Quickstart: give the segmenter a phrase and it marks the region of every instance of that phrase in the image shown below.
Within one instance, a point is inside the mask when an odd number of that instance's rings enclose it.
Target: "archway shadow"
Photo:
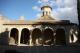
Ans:
[[[7,31],[5,31],[1,33],[0,34],[0,45],[10,45],[8,44],[9,38],[8,37],[9,31],[5,30]]]

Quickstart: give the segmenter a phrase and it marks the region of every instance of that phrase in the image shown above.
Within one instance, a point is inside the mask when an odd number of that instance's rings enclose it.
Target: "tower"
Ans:
[[[52,7],[48,5],[45,5],[41,7],[42,15],[38,20],[55,20],[55,18],[51,16],[52,14]]]
[[[52,8],[50,6],[46,5],[47,6],[44,6],[41,8],[42,12],[42,16],[51,16]]]

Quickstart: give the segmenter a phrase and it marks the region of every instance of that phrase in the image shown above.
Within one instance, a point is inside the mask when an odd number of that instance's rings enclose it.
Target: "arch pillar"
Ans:
[[[11,45],[10,43],[10,39],[11,35],[10,37],[11,31],[12,28],[10,27],[8,28],[9,32],[8,39],[8,44]]]
[[[21,28],[17,29],[19,30],[18,41],[18,45],[17,43],[18,47],[20,44],[21,32]]]
[[[11,29],[13,28],[8,28],[9,32],[8,38],[10,38]]]
[[[31,32],[30,36],[29,45],[32,46],[32,31],[29,32]]]

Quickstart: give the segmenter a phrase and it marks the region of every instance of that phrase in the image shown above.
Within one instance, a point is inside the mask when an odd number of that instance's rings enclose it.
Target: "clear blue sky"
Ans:
[[[0,14],[1,14],[8,17],[8,18],[13,19],[17,19],[21,16],[23,15],[25,18],[29,20],[34,19],[36,18],[36,14],[39,13],[39,12],[32,9],[33,6],[38,5],[37,0],[0,0]]]

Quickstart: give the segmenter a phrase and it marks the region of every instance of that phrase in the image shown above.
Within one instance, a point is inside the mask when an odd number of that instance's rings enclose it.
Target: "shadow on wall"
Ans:
[[[5,31],[1,33],[0,34],[0,45],[8,45],[8,42],[9,38],[8,37],[9,31],[5,30],[7,31]]]
[[[7,50],[3,53],[21,53],[21,52],[14,50]]]

